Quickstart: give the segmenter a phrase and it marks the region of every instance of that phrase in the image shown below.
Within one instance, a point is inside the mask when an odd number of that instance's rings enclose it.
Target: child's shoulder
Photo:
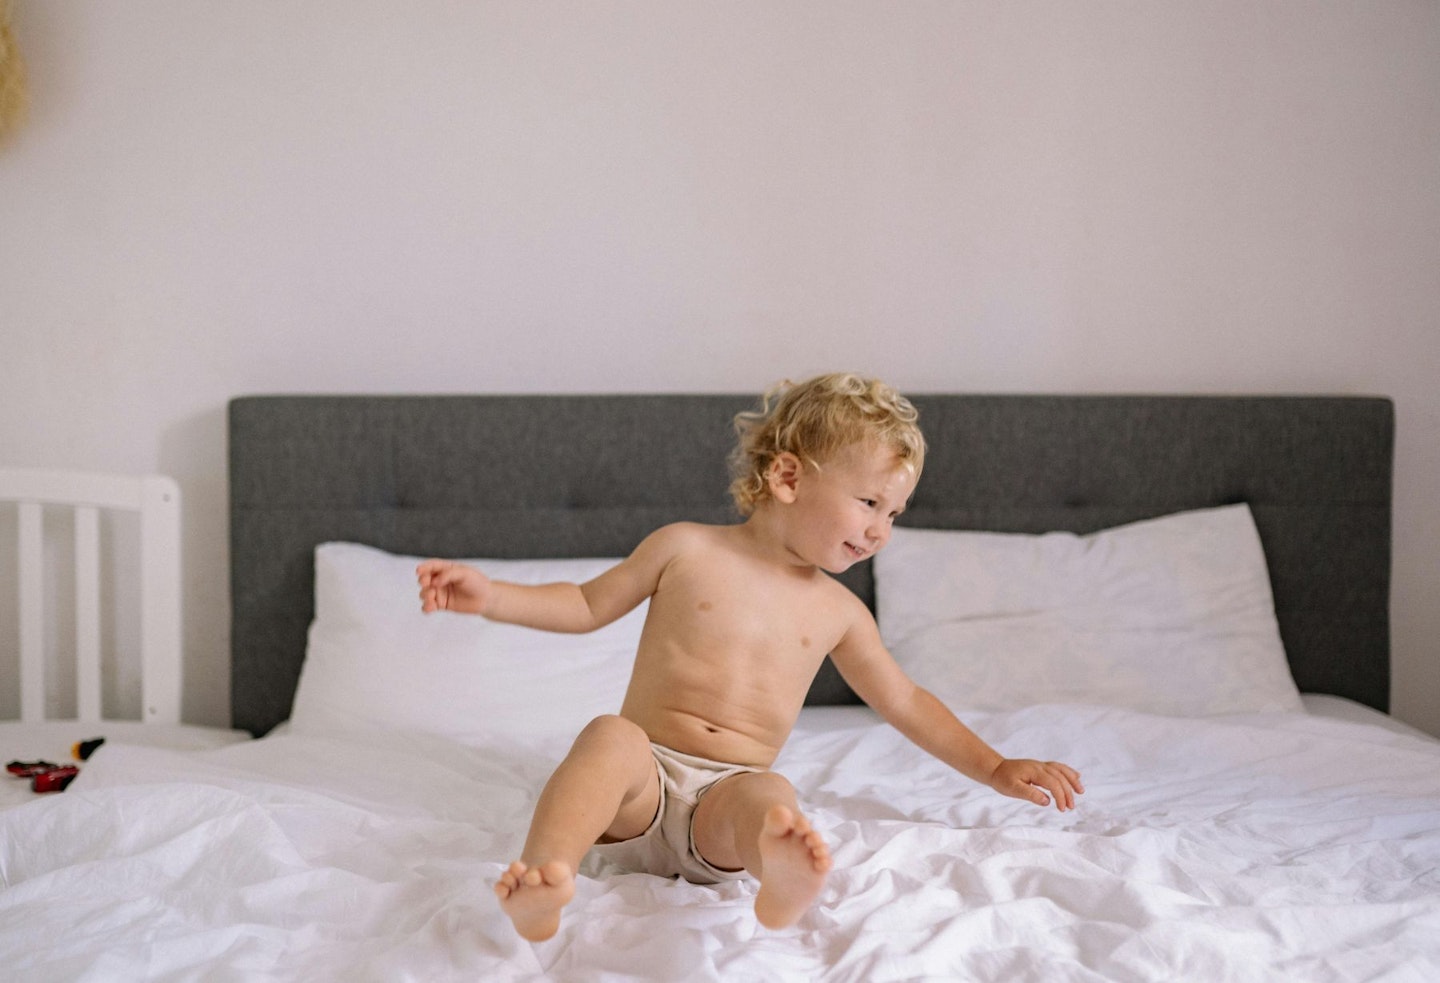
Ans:
[[[647,537],[647,541],[674,549],[686,549],[708,547],[723,537],[728,527],[689,521],[681,521],[659,527]]]
[[[679,521],[658,528],[648,535],[637,550],[669,559],[685,556],[705,555],[717,557],[721,555],[744,555],[749,551],[744,542],[744,525],[713,524],[689,521]]]
[[[710,554],[715,552],[722,541],[724,527],[694,522],[676,522],[658,528],[645,537],[630,556],[631,563],[640,563],[662,569],[677,559],[698,554]]]
[[[730,529],[729,525],[712,525],[707,522],[673,522],[663,525],[645,538],[670,544],[682,548],[702,547],[717,543],[729,534]]]

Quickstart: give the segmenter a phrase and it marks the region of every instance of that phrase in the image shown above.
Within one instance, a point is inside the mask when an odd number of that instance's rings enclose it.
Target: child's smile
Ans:
[[[792,548],[803,559],[831,573],[839,573],[879,551],[888,542],[894,519],[903,511],[917,479],[913,471],[900,462],[896,454],[888,448],[861,445],[844,452],[820,466],[807,465],[799,479],[791,512]]]

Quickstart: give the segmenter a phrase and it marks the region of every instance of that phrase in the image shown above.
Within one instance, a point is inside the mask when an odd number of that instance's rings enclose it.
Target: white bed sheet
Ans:
[[[489,887],[520,846],[534,796],[565,746],[469,748],[413,735],[277,736],[213,751],[184,753],[118,744],[99,751],[68,792],[0,813],[0,964],[23,979],[736,980],[1432,980],[1440,977],[1440,742],[1361,722],[1295,713],[1194,720],[1098,708],[1047,706],[968,720],[1003,752],[1066,759],[1084,771],[1088,793],[1072,814],[1040,809],[973,785],[915,749],[863,708],[808,709],[777,766],[794,781],[812,818],[832,843],[836,866],[816,906],[795,926],[775,933],[755,926],[748,882],[702,887],[636,874],[583,881],[557,938],[534,946],[515,939]]]

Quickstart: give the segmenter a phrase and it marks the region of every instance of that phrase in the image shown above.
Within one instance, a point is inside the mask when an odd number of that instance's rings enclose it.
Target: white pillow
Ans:
[[[633,663],[648,602],[615,623],[590,634],[551,633],[450,612],[421,613],[415,569],[421,560],[351,543],[325,543],[315,550],[315,613],[291,718],[292,729],[302,733],[390,728],[416,729],[471,744],[575,735],[593,716],[619,711]],[[559,560],[466,560],[497,579],[523,583],[590,580],[618,562],[614,559],[567,559]]]
[[[903,669],[950,706],[981,710],[1006,710],[1039,703],[1086,703],[1128,707],[1166,715],[1187,716],[1303,708],[1280,639],[1264,555],[1248,506],[1242,504],[1170,515],[1082,536],[1060,532],[1037,535],[897,529],[874,563],[878,622],[885,642]]]

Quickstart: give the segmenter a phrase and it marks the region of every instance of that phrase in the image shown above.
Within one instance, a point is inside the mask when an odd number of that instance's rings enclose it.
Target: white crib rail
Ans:
[[[140,514],[140,556],[139,575],[142,720],[148,723],[180,723],[182,672],[180,521],[180,492],[174,481],[163,475],[130,476],[70,471],[0,468],[0,500],[18,504],[17,562],[21,720],[45,720],[45,684],[44,509],[71,508],[74,518],[76,703],[79,721],[97,722],[103,719],[101,695],[101,573],[100,514],[107,509]]]

